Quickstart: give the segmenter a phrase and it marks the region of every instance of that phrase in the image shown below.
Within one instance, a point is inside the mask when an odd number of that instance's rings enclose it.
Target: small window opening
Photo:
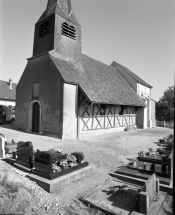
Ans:
[[[124,114],[125,106],[121,106],[121,110],[119,111],[119,115],[123,115]]]
[[[73,26],[69,26],[65,21],[62,25],[62,30],[61,34],[70,38],[74,39],[75,41],[76,33],[75,28]]]
[[[34,84],[33,82],[32,91],[32,97],[34,98],[39,97],[39,82],[35,82]]]
[[[50,33],[50,29],[49,26],[50,28],[49,23],[47,20],[45,23],[40,25],[39,30],[39,38],[40,38]]]
[[[100,108],[101,106],[100,111],[100,115],[103,115],[101,116],[105,115],[106,111],[106,104],[101,104]]]

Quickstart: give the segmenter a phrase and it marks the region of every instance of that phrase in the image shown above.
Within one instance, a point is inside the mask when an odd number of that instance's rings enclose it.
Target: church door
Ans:
[[[32,119],[32,132],[39,133],[39,127],[40,113],[40,106],[38,102],[36,102],[33,104]]]

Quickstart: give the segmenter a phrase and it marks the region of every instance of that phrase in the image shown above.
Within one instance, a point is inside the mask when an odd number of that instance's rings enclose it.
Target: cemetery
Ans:
[[[36,150],[36,153],[33,149],[32,142],[28,141],[29,142],[18,142],[17,144],[13,143],[7,143],[5,137],[1,134],[0,138],[2,143],[1,144],[1,148],[5,148],[2,150],[0,150],[1,154],[0,153],[1,158],[7,159],[7,162],[13,164],[18,168],[22,170],[30,173],[28,176],[30,179],[35,181],[44,189],[49,192],[54,192],[60,184],[68,183],[86,176],[94,171],[94,167],[90,165],[90,167],[88,162],[83,162],[84,156],[82,152],[74,152],[70,154],[62,154],[60,150],[58,151],[52,149],[45,151]],[[59,180],[55,181],[53,181],[58,178]],[[65,176],[61,178],[58,177]]]
[[[99,186],[79,197],[79,200],[93,208],[95,208],[101,211],[105,214],[120,214],[124,215],[130,214],[134,215],[139,214],[145,214],[149,215],[154,214],[158,214],[167,195],[167,192],[172,194],[172,188],[170,188],[172,183],[172,178],[173,140],[173,136],[171,141],[165,140],[167,141],[157,143],[158,149],[148,148],[148,151],[139,151],[137,157],[129,159],[128,165],[121,166],[114,172],[109,174],[111,179]],[[0,134],[0,144],[1,148],[0,153],[1,158],[11,164],[16,168],[29,173],[25,176],[32,181],[36,182],[38,185],[49,193],[54,193],[61,187],[72,183],[79,179],[83,182],[86,177],[91,177],[96,168],[92,165],[89,165],[89,162],[83,160],[86,158],[83,152],[77,151],[67,153],[63,153],[59,150],[52,149],[46,150],[34,150],[33,145],[31,141],[17,141],[8,142],[4,135]]]
[[[117,171],[110,174],[114,179],[100,186],[93,191],[81,197],[79,199],[87,204],[93,205],[96,208],[101,208],[105,214],[131,214],[127,211],[132,211],[131,215],[145,214],[150,215],[154,214],[158,214],[168,192],[172,194],[172,188],[170,192],[167,186],[172,186],[173,164],[173,150],[174,146],[173,143],[174,139],[173,135],[169,135],[164,141],[159,140],[158,146],[164,146],[162,147],[158,147],[156,152],[150,147],[148,152],[140,151],[135,159],[129,159],[130,161],[127,166],[123,166],[119,167]]]
[[[162,143],[159,139],[158,147],[159,146],[155,152],[152,148],[149,148],[149,151],[147,152],[142,151],[138,152],[138,157],[134,158],[136,159],[131,159],[127,166],[125,165],[118,168],[118,170],[113,173],[110,174],[115,177],[124,178],[133,182],[134,183],[143,183],[138,181],[138,179],[143,180],[148,180],[151,175],[155,173],[157,178],[160,182],[160,190],[165,191],[163,190],[168,190],[166,186],[170,186],[171,183],[172,185],[173,165],[173,152],[174,154],[173,147],[173,137],[174,136],[170,135],[171,136],[170,140],[165,140],[168,142],[163,142],[163,144],[159,144]]]

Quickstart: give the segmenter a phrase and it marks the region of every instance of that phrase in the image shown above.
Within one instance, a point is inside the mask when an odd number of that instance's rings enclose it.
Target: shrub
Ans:
[[[8,176],[7,174],[3,174],[5,175],[1,176],[0,183],[0,214],[25,214],[25,212],[31,204],[33,201],[33,196],[32,192],[25,188],[23,184],[15,183],[11,181],[8,180]]]
[[[77,160],[77,162],[82,162],[80,161],[84,160],[84,154],[81,152],[74,152],[70,154],[74,156],[75,156]]]

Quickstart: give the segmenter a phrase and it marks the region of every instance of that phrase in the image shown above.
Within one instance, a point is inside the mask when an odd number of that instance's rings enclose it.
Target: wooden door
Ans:
[[[39,133],[39,128],[40,114],[40,106],[38,102],[36,102],[33,104],[32,119],[32,132]]]

